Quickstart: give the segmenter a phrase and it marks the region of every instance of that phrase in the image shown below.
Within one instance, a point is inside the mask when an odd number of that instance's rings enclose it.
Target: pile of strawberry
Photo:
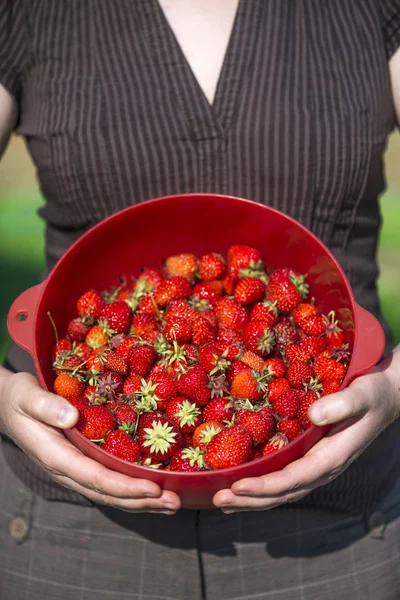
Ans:
[[[268,455],[297,438],[310,424],[307,414],[309,406],[321,396],[336,392],[344,379],[350,354],[334,314],[321,315],[308,295],[306,277],[289,268],[281,268],[267,275],[259,250],[239,245],[229,248],[226,261],[220,254],[208,253],[199,259],[191,253],[168,257],[161,271],[150,269],[114,288],[101,293],[88,290],[77,301],[77,317],[70,321],[65,337],[58,340],[54,348],[55,392],[66,398],[80,411],[77,427],[85,436],[115,456],[147,467],[186,472],[228,468]]]

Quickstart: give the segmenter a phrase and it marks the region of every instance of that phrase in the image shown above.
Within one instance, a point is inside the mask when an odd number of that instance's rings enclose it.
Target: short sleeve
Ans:
[[[389,60],[400,46],[400,0],[379,0],[380,11],[387,56]]]
[[[0,0],[0,83],[19,101],[20,94],[21,76],[26,58],[27,38],[23,8],[23,0]]]

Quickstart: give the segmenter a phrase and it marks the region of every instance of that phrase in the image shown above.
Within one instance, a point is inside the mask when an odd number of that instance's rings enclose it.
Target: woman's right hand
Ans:
[[[180,499],[175,493],[161,490],[158,485],[148,480],[133,478],[108,469],[85,455],[68,441],[59,429],[68,429],[75,425],[79,416],[78,411],[66,399],[43,390],[33,376],[27,373],[13,374],[0,367],[0,430],[14,440],[17,445],[38,464],[58,483],[80,493],[96,503],[132,512],[158,512],[173,514],[180,506]]]

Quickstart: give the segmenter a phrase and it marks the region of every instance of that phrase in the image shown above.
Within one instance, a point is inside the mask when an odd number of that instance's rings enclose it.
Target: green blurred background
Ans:
[[[43,201],[38,188],[34,169],[22,139],[13,137],[0,164],[0,279],[1,283],[0,306],[0,361],[9,342],[5,320],[8,309],[14,298],[26,288],[37,283],[39,275],[44,267],[43,236],[44,226],[36,211]],[[384,224],[381,234],[379,261],[381,269],[379,288],[383,312],[393,329],[396,341],[400,342],[400,151],[400,136],[396,132],[391,138],[385,159],[388,188],[380,200]]]

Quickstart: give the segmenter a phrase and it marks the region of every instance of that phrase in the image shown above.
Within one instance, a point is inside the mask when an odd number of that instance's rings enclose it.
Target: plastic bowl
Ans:
[[[114,284],[125,274],[139,274],[142,268],[159,268],[167,256],[183,252],[192,252],[198,255],[211,251],[223,253],[233,244],[251,245],[260,250],[268,270],[288,266],[307,275],[311,296],[315,297],[317,308],[324,313],[334,310],[352,350],[352,355],[343,387],[373,366],[382,356],[384,348],[384,333],[376,318],[357,304],[346,276],[328,248],[305,227],[278,211],[245,199],[211,194],[188,194],[164,197],[134,205],[111,216],[93,227],[73,244],[55,266],[45,281],[23,292],[10,307],[7,323],[10,334],[14,341],[33,356],[39,382],[45,390],[52,390],[54,375],[52,367],[52,350],[55,342],[54,333],[46,312],[51,311],[59,332],[65,332],[69,321],[76,315],[76,300],[89,288],[102,289]],[[185,508],[207,508],[212,506],[212,498],[216,491],[229,487],[235,481],[244,477],[259,476],[281,469],[291,462],[302,457],[330,428],[312,426],[297,439],[270,456],[226,470],[194,473],[160,471],[126,462],[105,452],[75,429],[65,431],[66,437],[85,454],[109,468],[131,476],[152,480],[165,489],[172,490],[179,494]]]

